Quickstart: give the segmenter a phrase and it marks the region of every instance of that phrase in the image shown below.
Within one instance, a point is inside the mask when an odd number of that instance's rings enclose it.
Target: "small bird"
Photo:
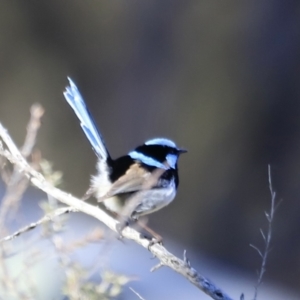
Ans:
[[[97,166],[97,175],[91,177],[90,187],[86,193],[86,199],[93,195],[98,199],[98,202],[103,202],[105,207],[110,211],[121,216],[130,199],[136,199],[128,215],[129,219],[137,220],[141,216],[157,211],[170,203],[175,197],[179,182],[177,163],[179,155],[188,151],[177,147],[173,141],[163,138],[156,138],[146,141],[143,145],[139,146],[127,154],[116,159],[112,159],[106,147],[103,139],[96,127],[81,95],[78,89],[72,80],[68,78],[69,84],[64,92],[64,97],[72,108],[81,122],[81,126],[93,149],[98,159]]]

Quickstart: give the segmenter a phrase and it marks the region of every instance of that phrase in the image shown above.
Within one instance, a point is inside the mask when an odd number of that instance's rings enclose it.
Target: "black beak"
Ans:
[[[177,149],[178,153],[180,154],[188,152],[186,149]]]

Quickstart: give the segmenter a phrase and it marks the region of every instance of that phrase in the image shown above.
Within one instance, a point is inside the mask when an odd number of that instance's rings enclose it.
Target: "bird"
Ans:
[[[132,199],[131,207],[128,213],[128,219],[136,221],[140,217],[157,211],[171,203],[175,197],[179,183],[178,168],[178,159],[181,154],[188,151],[178,147],[172,140],[165,138],[154,138],[147,141],[127,154],[116,159],[112,159],[108,151],[103,138],[97,128],[81,94],[72,79],[68,77],[69,84],[63,93],[66,100],[74,111],[78,118],[83,131],[90,143],[97,157],[97,174],[91,177],[90,186],[85,195],[84,200],[94,195],[98,202],[102,202],[107,210],[117,215],[122,215]]]

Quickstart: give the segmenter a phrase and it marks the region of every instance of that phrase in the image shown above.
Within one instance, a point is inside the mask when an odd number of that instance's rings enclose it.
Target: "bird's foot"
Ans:
[[[129,222],[127,221],[123,221],[119,222],[116,226],[116,230],[119,236],[118,235],[118,239],[121,239],[119,240],[123,239],[123,236],[122,231],[123,231],[125,227],[129,226]]]

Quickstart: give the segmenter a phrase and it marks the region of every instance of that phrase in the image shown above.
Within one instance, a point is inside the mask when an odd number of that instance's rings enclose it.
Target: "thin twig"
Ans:
[[[257,247],[251,244],[250,245],[251,247],[257,251],[259,255],[262,259],[262,261],[260,269],[258,273],[258,280],[255,287],[254,295],[253,300],[257,300],[258,290],[259,288],[262,283],[263,276],[266,270],[266,268],[267,258],[270,251],[270,246],[272,235],[272,224],[274,217],[275,212],[278,206],[281,202],[280,200],[276,205],[276,193],[273,189],[271,171],[271,167],[272,166],[268,165],[268,172],[269,188],[271,196],[271,205],[270,212],[265,212],[265,215],[267,219],[268,223],[268,229],[266,234],[264,233],[262,229],[260,229],[261,234],[264,241],[264,248],[262,252],[258,247]]]
[[[145,300],[142,296],[131,287],[128,288],[141,300]]]
[[[117,227],[119,223],[101,209],[84,202],[54,187],[46,181],[44,177],[30,166],[22,156],[18,149],[15,145],[6,131],[0,123],[0,136],[6,145],[9,151],[4,150],[0,154],[4,156],[12,163],[17,165],[20,171],[24,173],[35,186],[54,197],[60,201],[71,207],[96,218],[102,222],[112,230],[117,232]],[[123,236],[128,239],[133,240],[140,245],[147,249],[161,261],[162,265],[167,266],[182,275],[198,288],[215,300],[229,300],[233,299],[228,296],[219,288],[208,279],[200,274],[192,267],[169,252],[162,245],[156,244],[149,247],[149,240],[145,238],[141,237],[140,233],[133,229],[128,227],[126,227],[122,232]]]
[[[4,224],[8,217],[12,218],[18,208],[20,200],[25,191],[28,186],[29,180],[20,173],[17,166],[15,165],[11,174],[5,174],[3,171],[3,177],[7,184],[7,188],[5,194],[2,199],[0,209],[0,231],[2,235],[5,230]],[[40,124],[40,119],[43,114],[43,108],[39,105],[33,105],[30,110],[31,114],[30,120],[27,127],[27,132],[22,150],[23,154],[27,157],[30,155],[35,144],[37,132]],[[4,249],[1,246],[0,251],[0,264],[3,275],[0,283],[2,292],[6,292],[11,293],[13,290],[15,294],[15,298],[22,299],[31,299],[33,294],[30,297],[28,293],[22,292],[17,288],[18,279],[12,280],[6,265],[3,260],[5,253]],[[29,278],[26,283],[28,290],[33,291],[33,286]],[[1,145],[1,143],[0,148],[2,150]]]
[[[26,159],[32,152],[33,148],[35,144],[37,133],[41,123],[40,120],[44,113],[44,108],[39,104],[34,104],[30,109],[30,111],[31,115],[30,120],[27,126],[27,132],[24,144],[21,149],[22,156],[23,155]]]
[[[53,219],[61,215],[71,212],[77,212],[77,210],[75,208],[71,207],[64,207],[62,208],[56,209],[56,210],[47,214],[39,220],[28,225],[15,232],[12,234],[1,239],[0,238],[0,243],[11,240],[24,233],[36,228],[37,226],[42,224],[46,222],[53,221]]]
[[[153,266],[150,270],[150,272],[153,272],[159,269],[165,265],[161,262],[160,261],[157,265]]]
[[[18,204],[28,185],[28,178],[20,175],[19,170],[15,167],[7,185],[7,189],[5,194],[2,200],[0,212],[0,228],[2,228],[4,220],[8,212],[11,213],[15,211]],[[37,104],[33,104],[30,110],[30,119],[27,126],[27,132],[24,143],[21,149],[22,156],[27,157],[31,154],[36,141],[37,132],[40,126],[40,120],[43,115],[44,111],[41,105]]]

